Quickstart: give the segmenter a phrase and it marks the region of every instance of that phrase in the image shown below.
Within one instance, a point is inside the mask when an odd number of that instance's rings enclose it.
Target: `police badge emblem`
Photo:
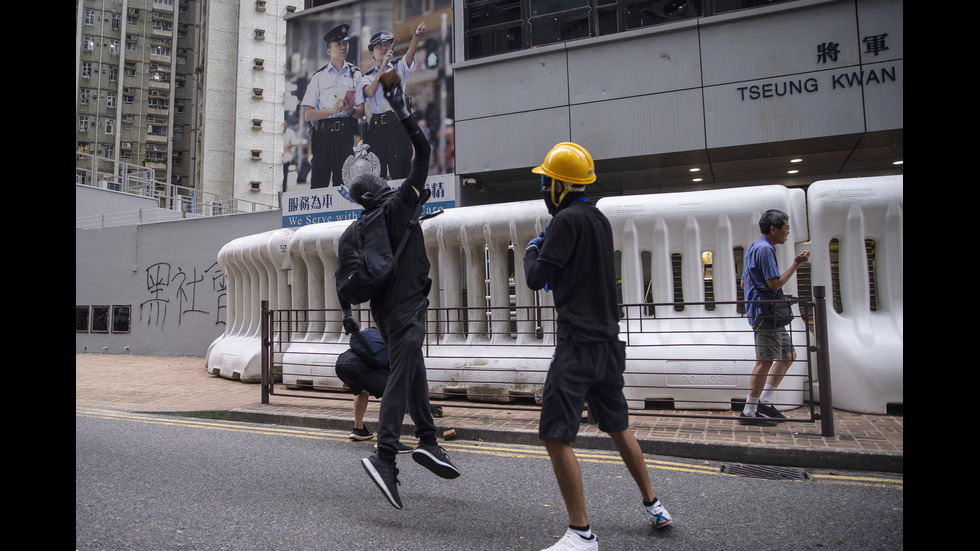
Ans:
[[[352,155],[345,160],[342,170],[342,179],[345,185],[349,185],[353,178],[359,174],[364,173],[372,173],[376,175],[380,175],[381,171],[380,161],[374,153],[367,151],[371,147],[366,143],[362,141],[354,146]]]

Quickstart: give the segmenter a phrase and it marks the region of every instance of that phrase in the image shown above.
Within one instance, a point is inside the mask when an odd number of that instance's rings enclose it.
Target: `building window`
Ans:
[[[105,119],[105,135],[115,135],[115,119]]]
[[[464,59],[473,59],[555,43],[622,32],[638,28],[794,0],[729,0],[725,2],[694,0],[464,0]]]
[[[591,0],[561,0],[556,2],[552,0],[528,0],[530,8],[528,22],[530,43],[531,47],[581,38],[589,37],[592,33],[590,24]]]
[[[173,29],[172,21],[163,21],[155,18],[152,22],[151,26],[154,31],[157,31],[171,33]]]
[[[147,127],[147,136],[163,137],[167,137],[167,129],[166,124],[162,124],[156,123],[155,125],[152,121]]]
[[[116,94],[111,92],[106,94],[106,108],[116,108]]]
[[[90,308],[86,305],[82,306],[76,305],[76,333],[89,333]]]
[[[131,326],[131,305],[114,305],[112,308],[112,320],[111,329],[112,333],[129,333]]]
[[[96,333],[108,333],[110,326],[110,307],[107,305],[94,305],[91,309],[91,332]]]
[[[80,116],[79,119],[78,133],[87,133],[89,126],[89,120],[87,116]]]

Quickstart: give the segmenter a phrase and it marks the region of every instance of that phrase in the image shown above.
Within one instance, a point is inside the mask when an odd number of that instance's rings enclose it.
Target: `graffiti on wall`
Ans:
[[[213,321],[215,325],[224,325],[227,299],[227,289],[225,277],[216,262],[201,271],[197,266],[186,269],[167,262],[158,262],[151,265],[145,270],[146,282],[146,292],[150,297],[140,304],[140,321],[149,326],[165,327],[169,315],[171,320],[175,318],[178,326],[184,322],[186,317],[204,316]],[[171,306],[175,311],[175,315],[170,312]]]

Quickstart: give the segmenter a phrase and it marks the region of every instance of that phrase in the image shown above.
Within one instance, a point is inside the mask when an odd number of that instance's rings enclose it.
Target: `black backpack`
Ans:
[[[421,204],[409,224],[396,251],[392,251],[385,220],[383,204],[363,212],[344,232],[339,240],[337,267],[335,276],[338,296],[342,301],[352,305],[368,302],[382,291],[391,274],[395,269],[399,257],[404,248],[413,225],[418,223],[418,216],[421,210]]]

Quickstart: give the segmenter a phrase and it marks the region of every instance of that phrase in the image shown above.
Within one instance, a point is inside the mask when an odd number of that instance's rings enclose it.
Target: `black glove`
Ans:
[[[346,334],[351,334],[359,332],[359,326],[350,310],[345,310],[343,316],[343,326]]]
[[[384,90],[384,96],[392,108],[399,120],[404,120],[410,117],[411,113],[408,109],[401,84],[401,80],[397,73],[394,69],[390,69],[381,76],[381,83]]]

